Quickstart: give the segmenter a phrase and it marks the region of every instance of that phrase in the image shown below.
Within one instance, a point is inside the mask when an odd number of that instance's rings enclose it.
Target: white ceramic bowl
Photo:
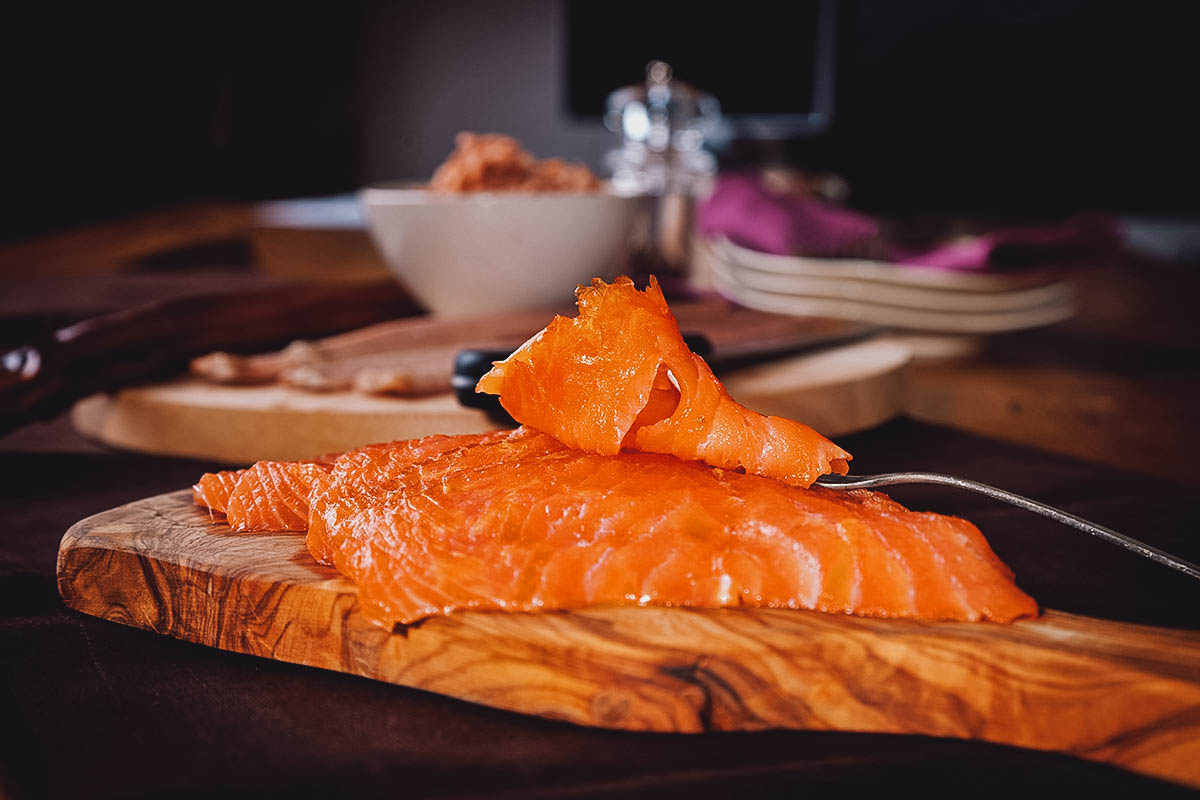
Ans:
[[[576,285],[598,277],[610,280],[624,267],[639,214],[646,207],[644,198],[618,196],[606,191],[586,193],[482,193],[443,194],[403,185],[369,187],[359,192],[372,238],[396,277],[433,313],[444,316],[462,316],[549,305],[570,301]]]

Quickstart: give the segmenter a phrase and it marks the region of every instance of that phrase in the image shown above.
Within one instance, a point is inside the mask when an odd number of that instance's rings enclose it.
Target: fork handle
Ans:
[[[870,488],[889,485],[919,483],[946,485],[978,493],[1013,505],[1049,518],[1125,548],[1141,556],[1184,573],[1200,580],[1200,567],[1128,536],[1059,509],[986,484],[945,474],[922,472],[900,472],[875,475],[823,475],[816,481],[816,485],[834,489]]]

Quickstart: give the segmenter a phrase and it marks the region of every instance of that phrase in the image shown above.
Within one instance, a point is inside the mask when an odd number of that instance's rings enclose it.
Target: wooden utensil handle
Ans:
[[[312,284],[292,285],[238,293],[194,296],[154,303],[93,318],[59,329],[42,341],[20,347],[0,357],[0,434],[33,420],[53,417],[86,395],[164,376],[186,364],[187,359],[215,350],[258,348],[276,345],[295,338],[323,336],[391,318],[418,313],[420,309],[401,287],[391,281],[337,286]]]

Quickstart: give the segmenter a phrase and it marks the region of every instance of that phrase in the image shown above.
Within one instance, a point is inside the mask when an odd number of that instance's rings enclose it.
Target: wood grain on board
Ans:
[[[66,532],[59,551],[58,586],[65,603],[78,611],[209,646],[359,675],[518,712],[611,728],[673,732],[778,728],[903,733],[976,739],[1069,754],[1200,787],[1200,633],[1111,622],[1050,611],[1012,626],[879,620],[801,611],[742,609],[707,611],[662,608],[608,607],[552,614],[459,613],[388,631],[364,619],[358,609],[356,587],[333,570],[314,563],[298,534],[235,534],[191,503],[190,492],[177,492],[132,503],[83,520]]]

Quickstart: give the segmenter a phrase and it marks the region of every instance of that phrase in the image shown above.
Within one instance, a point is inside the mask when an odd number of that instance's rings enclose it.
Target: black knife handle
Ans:
[[[494,362],[506,360],[514,351],[507,349],[464,349],[456,355],[451,382],[454,393],[462,405],[483,410],[498,424],[515,425],[515,421],[501,405],[498,396],[474,391],[477,383],[492,367]],[[703,358],[709,358],[713,349],[711,343],[707,337],[699,333],[684,333],[684,341],[692,351]]]
[[[228,294],[198,295],[149,304],[88,319],[60,329],[45,338],[0,355],[0,434],[35,420],[52,418],[85,396],[167,376],[186,367],[188,359],[216,350],[244,351],[285,344],[294,339],[324,336],[419,312],[419,308],[399,285],[391,280],[357,284],[294,284]]]

